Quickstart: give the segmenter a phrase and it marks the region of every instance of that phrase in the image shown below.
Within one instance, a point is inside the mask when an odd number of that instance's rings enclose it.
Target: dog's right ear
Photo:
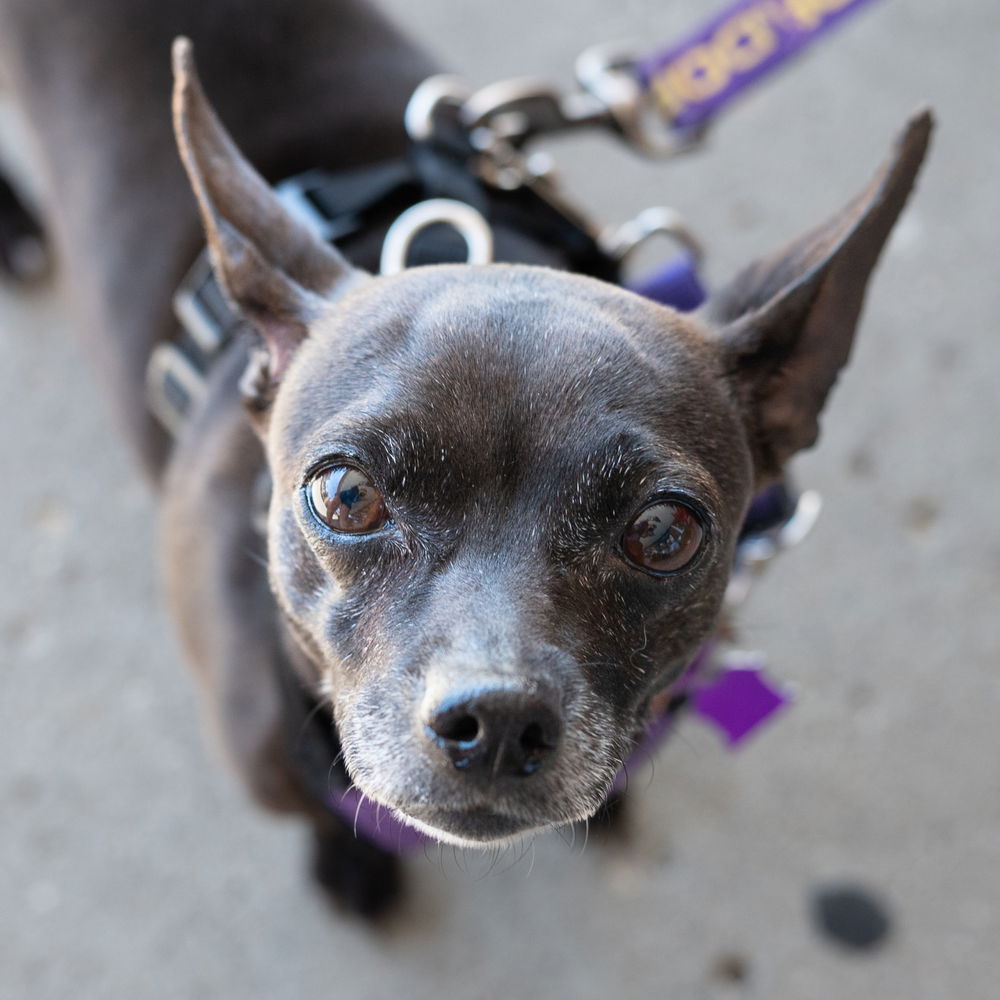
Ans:
[[[289,362],[327,300],[364,275],[350,266],[334,248],[289,214],[273,191],[240,153],[206,98],[197,75],[190,39],[176,38],[172,51],[174,78],[173,109],[175,131],[180,153],[199,205],[214,270],[222,288],[235,307],[259,331],[263,344],[243,381],[244,397],[251,411],[260,414],[267,410]]]

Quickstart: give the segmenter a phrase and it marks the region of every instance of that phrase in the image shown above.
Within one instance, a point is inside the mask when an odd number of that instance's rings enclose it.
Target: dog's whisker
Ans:
[[[619,771],[623,776],[623,784],[622,793],[623,795],[628,793],[630,784],[630,773],[627,759],[622,759],[619,766]]]
[[[647,777],[645,788],[648,789],[653,786],[655,778],[657,761],[655,755],[651,755],[648,760]]]
[[[513,858],[510,864],[500,870],[497,874],[502,875],[514,869],[523,859],[534,845],[534,837],[522,837],[519,843],[520,849]],[[507,847],[506,851],[513,855],[515,854],[513,843]]]
[[[499,846],[493,846],[488,853],[489,863],[485,871],[476,878],[476,882],[482,881],[490,875],[495,869],[503,853],[506,849]]]
[[[568,849],[572,849],[575,838],[575,824],[562,825],[557,826],[554,831],[556,835]]]
[[[270,566],[269,560],[266,554],[263,555],[249,548],[245,547],[242,553],[267,571],[269,570]]]
[[[353,832],[356,839],[358,835],[358,825],[361,808],[365,798],[363,792],[359,796],[355,811],[353,826]]]

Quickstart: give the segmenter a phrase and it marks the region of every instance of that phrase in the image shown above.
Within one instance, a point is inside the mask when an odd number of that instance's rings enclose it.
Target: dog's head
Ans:
[[[677,676],[715,627],[747,503],[793,453],[816,440],[818,413],[849,351],[869,274],[909,191],[928,142],[930,116],[913,118],[872,184],[831,221],[746,272],[697,314],[688,317],[591,278],[517,265],[425,267],[378,279],[361,273],[290,217],[228,139],[202,95],[185,45],[177,47],[176,117],[182,153],[201,207],[216,270],[231,299],[261,333],[261,350],[244,383],[252,416],[264,444],[273,480],[268,532],[271,580],[278,604],[314,670],[313,682],[331,701],[349,771],[361,791],[444,840],[484,843],[590,815],[599,807],[655,696]]]

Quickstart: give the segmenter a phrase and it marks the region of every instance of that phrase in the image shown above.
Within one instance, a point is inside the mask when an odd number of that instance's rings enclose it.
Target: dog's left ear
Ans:
[[[252,362],[243,383],[244,396],[251,410],[265,411],[290,361],[327,299],[364,275],[350,266],[332,246],[322,240],[287,211],[271,188],[247,162],[224,129],[202,90],[195,68],[191,41],[178,37],[173,46],[174,93],[173,98],[174,127],[182,159],[197,198],[216,276],[228,298],[259,332],[265,349]]]
[[[700,318],[717,330],[724,368],[745,408],[759,482],[775,477],[792,454],[813,444],[818,436],[818,416],[842,366],[847,362],[869,277],[893,226],[905,204],[928,146],[932,125],[932,114],[925,109],[909,120],[889,156],[869,186],[840,213],[781,252],[748,268],[701,309]]]

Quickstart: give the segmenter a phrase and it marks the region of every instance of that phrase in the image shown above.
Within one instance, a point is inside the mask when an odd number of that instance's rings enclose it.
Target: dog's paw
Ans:
[[[4,178],[0,177],[0,274],[18,283],[26,285],[37,283],[50,272],[50,256],[42,230],[32,214],[27,210],[16,193]]]
[[[362,839],[355,838],[350,830],[322,830],[313,833],[312,875],[336,910],[356,915],[373,922],[389,913],[402,896],[402,866],[399,859]]]

